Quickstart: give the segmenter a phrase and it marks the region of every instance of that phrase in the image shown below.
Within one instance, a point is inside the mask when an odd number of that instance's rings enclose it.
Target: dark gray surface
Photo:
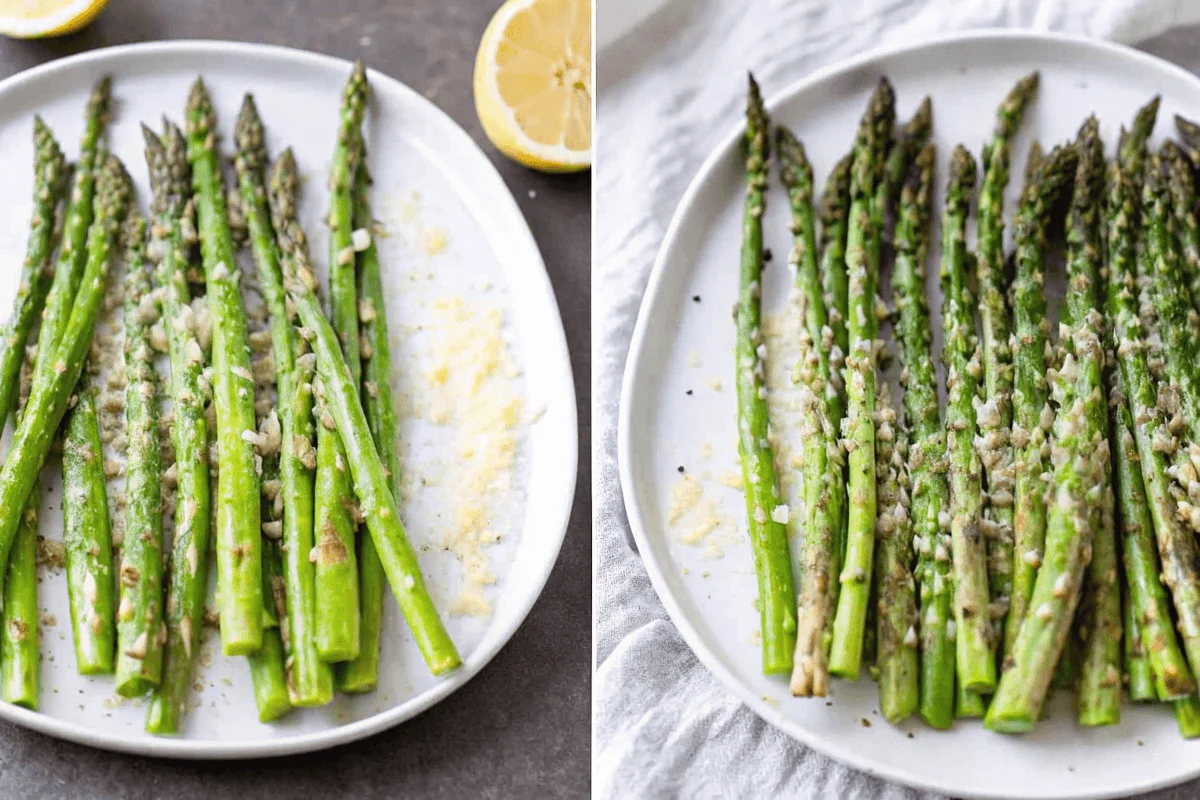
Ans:
[[[53,59],[94,48],[131,42],[183,38],[229,39],[287,45],[351,59],[356,58],[408,84],[444,109],[480,143],[499,169],[526,216],[546,262],[562,312],[574,370],[579,416],[580,466],[571,523],[559,561],[540,599],[517,634],[480,675],[438,706],[390,732],[319,754],[252,762],[202,763],[154,760],[107,753],[59,741],[0,722],[0,798],[270,798],[371,797],[452,798],[587,797],[590,777],[590,657],[591,611],[589,347],[590,176],[543,176],[506,161],[486,140],[474,113],[470,76],[477,44],[499,0],[301,0],[114,0],[95,23],[76,36],[40,42],[0,41],[0,78]]]

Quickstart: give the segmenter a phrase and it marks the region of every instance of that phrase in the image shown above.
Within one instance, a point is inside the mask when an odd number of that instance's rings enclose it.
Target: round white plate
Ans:
[[[876,684],[865,677],[854,684],[837,680],[827,701],[791,698],[784,678],[761,675],[756,589],[741,492],[720,485],[721,472],[738,469],[735,434],[734,329],[729,310],[736,299],[744,179],[739,126],[706,161],[681,202],[661,248],[642,305],[625,372],[619,422],[620,475],[630,523],[655,588],[685,639],[703,663],[758,715],[808,745],[872,775],[957,796],[1058,799],[1126,795],[1200,776],[1200,743],[1180,738],[1169,707],[1123,706],[1120,726],[1087,730],[1078,726],[1068,700],[1061,696],[1033,735],[1012,738],[984,731],[977,721],[956,724],[951,732],[936,732],[915,719],[895,728],[878,716]],[[939,148],[938,209],[949,152],[960,141],[978,154],[992,127],[996,106],[1017,78],[1039,68],[1042,86],[1017,137],[1007,211],[1014,209],[1028,146],[1035,136],[1048,146],[1072,138],[1087,113],[1097,112],[1110,154],[1118,131],[1155,92],[1163,94],[1158,136],[1173,133],[1173,114],[1195,115],[1200,107],[1200,79],[1144,53],[1107,43],[1060,36],[988,31],[967,34],[859,58],[821,71],[775,95],[769,104],[772,120],[790,125],[804,142],[821,185],[833,164],[848,150],[871,88],[883,73],[896,85],[899,119],[907,119],[926,92],[934,98],[934,134]],[[763,283],[767,313],[785,306],[791,279],[786,256],[791,248],[786,197],[773,171],[765,221],[765,244],[775,253]],[[695,544],[686,544],[689,522],[667,523],[680,466],[699,479],[712,512],[691,520],[690,531],[717,518],[724,521]],[[930,259],[930,296],[939,329],[936,264]]]
[[[386,600],[380,688],[364,697],[339,697],[327,708],[294,711],[277,725],[258,724],[245,659],[222,658],[215,632],[209,634],[210,663],[197,668],[198,691],[181,738],[164,740],[144,734],[144,703],[113,703],[111,680],[76,675],[62,571],[42,569],[41,605],[56,621],[43,627],[42,704],[37,713],[0,703],[0,718],[85,744],[151,755],[196,758],[244,758],[315,750],[359,739],[409,718],[444,698],[476,674],[511,637],[539,595],[559,552],[571,505],[577,466],[575,396],[561,320],[540,253],[516,204],[497,172],[464,131],[425,98],[393,79],[373,71],[366,133],[375,187],[375,214],[391,234],[379,239],[393,343],[394,384],[404,406],[420,408],[430,347],[447,331],[438,327],[438,300],[461,298],[477,323],[493,308],[503,316],[502,336],[515,364],[513,383],[524,399],[513,484],[489,517],[500,541],[482,549],[496,583],[483,589],[491,614],[449,614],[462,587],[462,564],[441,546],[457,510],[455,429],[401,412],[402,462],[410,486],[403,512],[434,596],[465,662],[460,670],[441,679],[430,676],[392,599]],[[334,146],[340,92],[351,65],[340,59],[277,47],[217,42],[168,42],[109,48],[50,63],[0,82],[0,171],[8,185],[0,204],[0,303],[6,314],[16,287],[31,208],[32,114],[41,113],[71,159],[77,154],[85,99],[98,76],[111,73],[116,104],[109,142],[134,175],[143,212],[150,198],[139,123],[159,128],[163,113],[180,123],[189,85],[201,73],[213,95],[227,156],[243,92],[254,91],[273,156],[290,144],[304,173],[302,219],[318,262],[326,262],[326,171]],[[47,492],[41,534],[52,539],[62,536],[57,461],[51,458],[44,473]]]

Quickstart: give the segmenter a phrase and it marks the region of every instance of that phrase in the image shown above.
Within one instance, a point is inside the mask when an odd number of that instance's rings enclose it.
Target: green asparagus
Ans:
[[[917,614],[914,583],[911,566],[913,556],[912,531],[909,503],[912,489],[906,464],[909,451],[908,433],[898,420],[885,384],[879,393],[876,409],[877,496],[879,509],[876,531],[878,553],[875,561],[877,643],[876,668],[878,675],[881,714],[891,723],[897,724],[918,709],[919,697]]]
[[[1014,372],[1012,444],[1015,452],[1014,537],[1014,589],[1005,626],[1005,638],[1014,644],[1020,628],[1030,611],[1035,578],[1042,563],[1046,528],[1046,463],[1043,455],[1054,419],[1046,379],[1048,326],[1043,288],[1047,228],[1053,206],[1073,177],[1077,159],[1073,146],[1055,147],[1027,177],[1016,221],[1014,235],[1017,267],[1012,300],[1014,326],[1013,351]]]
[[[980,307],[980,323],[984,377],[984,403],[977,418],[982,440],[979,449],[987,492],[983,518],[987,533],[990,592],[994,602],[1003,606],[1009,602],[1013,592],[1014,573],[1013,552],[1013,454],[1010,439],[1012,423],[1012,354],[1010,343],[1012,324],[1007,299],[1009,277],[1005,270],[1003,201],[1009,178],[1010,142],[1038,88],[1039,74],[1033,71],[1015,84],[998,108],[993,136],[983,150],[983,179],[979,196],[976,268]],[[1005,653],[1011,640],[1006,629],[1002,638]]]
[[[113,674],[115,666],[116,629],[115,624],[116,605],[113,576],[110,518],[94,390],[87,376],[82,376],[75,392],[76,402],[66,421],[63,448],[63,519],[67,584],[77,669],[83,675]]]
[[[224,186],[216,144],[215,116],[209,95],[200,78],[193,85],[187,103],[187,138],[202,258],[213,325],[213,364],[215,375],[216,435],[220,468],[217,485],[216,547],[218,572],[218,602],[223,653],[227,655],[249,655],[261,648],[263,613],[259,484],[253,445],[244,437],[255,433],[254,386],[250,365],[246,316],[241,302],[236,254],[227,217]]]
[[[176,457],[176,502],[165,615],[167,631],[160,682],[148,704],[146,731],[166,736],[179,732],[199,643],[207,590],[207,574],[212,502],[209,468],[209,437],[202,377],[205,359],[196,336],[196,320],[190,304],[190,291],[187,280],[188,250],[194,241],[190,196],[190,172],[184,135],[176,125],[168,124],[162,140],[149,129],[143,129],[152,187],[152,248],[158,258],[156,273],[162,313],[166,320],[173,415],[171,431]]]
[[[356,185],[354,220],[356,230],[364,230],[371,239],[359,256],[358,273],[359,316],[363,334],[364,370],[361,396],[374,441],[384,466],[393,496],[400,503],[399,484],[400,466],[397,448],[398,427],[391,385],[391,355],[381,270],[374,238],[374,228],[369,199],[370,179],[365,164],[359,170]],[[386,575],[370,535],[358,537],[359,582],[361,623],[359,657],[337,669],[336,682],[341,691],[358,693],[374,690],[378,682],[380,641]]]
[[[63,154],[51,131],[39,116],[34,117],[34,148],[35,152],[33,202],[33,211],[25,258],[10,320],[0,331],[0,422],[7,420],[16,403],[20,369],[25,357],[26,344],[44,307],[51,278],[49,267],[52,255],[52,241],[56,208],[64,193],[64,176],[66,168]],[[82,254],[82,242],[77,249]]]
[[[950,497],[950,531],[953,570],[956,667],[958,681],[966,691],[976,694],[989,694],[995,687],[994,633],[989,616],[989,597],[986,549],[981,520],[982,494],[979,459],[973,445],[977,431],[975,405],[980,395],[981,355],[974,323],[974,298],[968,280],[970,258],[966,247],[966,218],[976,178],[976,161],[962,145],[954,150],[942,222],[942,255],[940,275],[943,298],[944,357],[947,371],[946,451],[948,462]]]
[[[801,334],[801,356],[794,376],[801,389],[803,455],[804,531],[797,562],[801,590],[797,605],[797,636],[790,687],[795,696],[825,696],[829,684],[828,650],[833,611],[836,603],[838,558],[834,535],[842,516],[841,495],[827,490],[842,480],[837,442],[830,416],[838,392],[830,385],[832,333],[828,323],[817,267],[812,202],[812,169],[803,147],[790,131],[781,126],[777,130],[777,142],[783,182],[789,194],[795,243],[790,259],[796,268],[796,281],[804,322]]]
[[[886,142],[879,142],[880,134],[888,131],[894,107],[894,93],[885,78],[875,91],[859,126],[851,183],[851,205],[849,210],[846,256],[849,298],[848,327],[850,346],[846,361],[847,415],[841,424],[848,454],[848,514],[846,540],[830,654],[830,673],[855,680],[860,672],[872,573],[876,508],[874,434],[876,319],[874,261],[875,245],[880,235],[875,223],[875,191],[883,169],[882,162]]]
[[[159,684],[166,633],[162,604],[163,531],[161,489],[161,448],[159,440],[157,378],[150,341],[150,327],[157,321],[158,311],[151,289],[151,266],[145,261],[145,220],[136,214],[128,218],[123,233],[126,248],[125,309],[125,357],[126,369],[125,422],[129,442],[126,471],[126,531],[119,567],[119,601],[117,617],[117,639],[116,690],[124,697],[138,696]]]

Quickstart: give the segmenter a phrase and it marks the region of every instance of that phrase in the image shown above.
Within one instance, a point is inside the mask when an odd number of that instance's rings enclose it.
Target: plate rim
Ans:
[[[735,676],[708,647],[673,595],[661,565],[652,554],[645,513],[639,501],[631,454],[636,427],[631,408],[643,360],[648,358],[649,310],[658,303],[670,253],[676,249],[684,219],[695,211],[698,196],[744,133],[744,125],[738,121],[708,154],[678,202],[658,250],[641,300],[622,378],[618,412],[617,441],[618,471],[624,508],[637,548],[637,552],[669,617],[697,658],[737,699],[768,724],[815,751],[862,773],[916,789],[937,791],[959,797],[991,800],[999,795],[964,790],[950,783],[921,777],[918,773],[881,765],[847,747],[822,740],[776,710]],[[1011,28],[984,28],[940,34],[911,43],[874,48],[816,70],[771,94],[764,102],[769,112],[812,87],[888,58],[968,42],[996,42],[1009,40],[1090,47],[1111,58],[1133,62],[1171,73],[1200,87],[1200,77],[1157,56],[1117,42],[1070,33]],[[1200,776],[1200,761],[1189,771],[1173,777],[1103,791],[1045,794],[1028,792],[1015,796],[1017,800],[1064,800],[1121,797],[1133,792],[1147,792],[1179,785]]]
[[[454,169],[461,176],[469,175],[473,182],[492,183],[497,202],[491,206],[505,222],[508,235],[531,254],[530,277],[542,294],[536,302],[548,304],[550,336],[543,342],[560,377],[550,380],[563,395],[563,415],[571,435],[557,450],[568,467],[562,499],[545,513],[550,533],[549,551],[536,574],[522,575],[522,583],[531,588],[501,633],[488,635],[451,676],[400,704],[356,721],[325,730],[264,740],[220,742],[185,738],[149,737],[112,733],[0,701],[0,719],[40,733],[104,750],[161,758],[232,760],[285,756],[317,751],[353,742],[396,726],[436,705],[476,676],[514,636],[540,597],[558,560],[570,520],[578,474],[578,419],[573,371],[560,310],[541,251],[511,190],[484,151],[450,115],[402,81],[368,66],[368,79],[375,85],[383,84],[420,106],[446,128],[458,151],[467,153],[468,162]],[[40,64],[0,80],[0,97],[27,84],[72,71],[128,58],[187,54],[265,57],[288,63],[350,71],[353,62],[339,57],[286,46],[224,40],[181,39],[131,43],[94,49]]]

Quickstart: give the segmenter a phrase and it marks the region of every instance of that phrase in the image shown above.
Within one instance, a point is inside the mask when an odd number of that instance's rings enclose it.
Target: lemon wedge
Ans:
[[[78,31],[92,21],[106,5],[107,0],[0,0],[0,34],[9,37],[27,39],[60,36]]]
[[[497,11],[483,35],[475,63],[474,90],[476,109],[486,134],[499,150],[520,164],[545,172],[574,172],[590,167],[591,139],[591,0],[508,0]]]

